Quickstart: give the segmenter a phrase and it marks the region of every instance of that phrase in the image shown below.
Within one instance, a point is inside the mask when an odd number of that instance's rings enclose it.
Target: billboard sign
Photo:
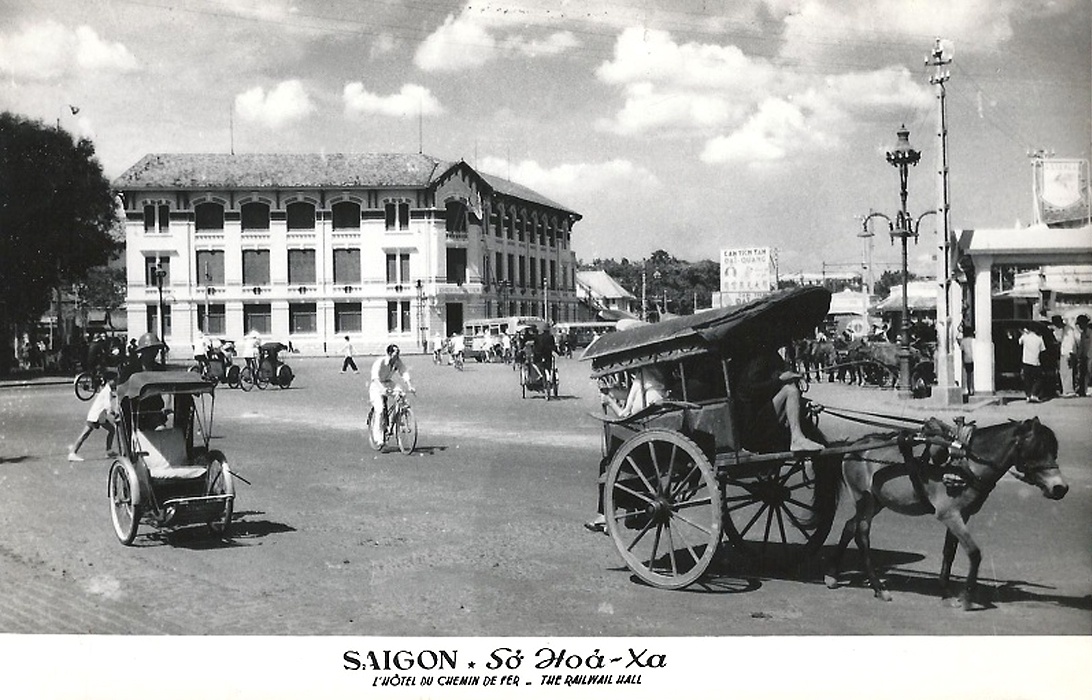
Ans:
[[[1087,161],[1075,159],[1059,159],[1045,158],[1035,162],[1035,197],[1038,210],[1037,214],[1040,222],[1049,224],[1089,219],[1089,185]]]
[[[721,253],[720,278],[721,304],[727,306],[745,303],[765,296],[776,289],[777,281],[777,249],[767,247],[722,249]]]

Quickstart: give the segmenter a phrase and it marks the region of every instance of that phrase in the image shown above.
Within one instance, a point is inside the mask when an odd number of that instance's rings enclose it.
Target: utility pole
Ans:
[[[937,313],[936,324],[937,344],[935,355],[936,380],[941,402],[945,405],[954,405],[962,402],[962,389],[956,384],[952,353],[954,332],[949,301],[949,283],[951,276],[951,253],[949,243],[950,224],[948,142],[946,111],[946,82],[951,76],[945,67],[951,63],[951,57],[944,54],[941,38],[936,38],[931,55],[926,60],[926,65],[935,67],[935,73],[930,79],[930,83],[936,87],[937,111],[938,167],[936,218],[936,287]]]

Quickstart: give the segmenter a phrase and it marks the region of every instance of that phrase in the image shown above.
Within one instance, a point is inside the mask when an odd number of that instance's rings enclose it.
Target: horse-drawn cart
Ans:
[[[758,352],[767,352],[810,334],[827,313],[831,295],[820,287],[784,291],[742,306],[718,309],[605,335],[586,350],[583,359],[592,361],[593,377],[605,381],[655,365],[668,380],[668,399],[624,418],[603,418],[601,502],[607,530],[628,567],[645,582],[662,588],[683,588],[704,575],[725,536],[735,547],[757,555],[799,556],[819,548],[829,533],[835,513],[819,501],[835,497],[840,482],[837,468],[823,468],[826,461],[840,461],[841,449],[805,453],[778,449],[779,436],[764,438],[751,428],[734,393],[740,364]],[[824,444],[814,421],[805,416],[807,433]]]

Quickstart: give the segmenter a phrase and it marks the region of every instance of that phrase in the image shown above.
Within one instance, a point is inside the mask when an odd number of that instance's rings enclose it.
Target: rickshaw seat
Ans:
[[[167,430],[149,431],[137,430],[137,437],[141,451],[145,453],[143,459],[152,479],[191,479],[203,477],[206,473],[206,468],[201,466],[186,466],[187,453],[185,436],[180,429],[165,429]]]

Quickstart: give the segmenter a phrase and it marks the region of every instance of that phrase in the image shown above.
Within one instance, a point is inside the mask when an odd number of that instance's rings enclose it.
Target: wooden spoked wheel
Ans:
[[[834,519],[833,507],[827,513],[817,505],[818,484],[812,458],[802,457],[794,460],[728,467],[724,495],[725,532],[731,542],[749,554],[763,559],[782,558],[794,559],[812,554],[826,541]],[[838,483],[828,483],[825,488],[838,488]],[[833,472],[824,478],[836,477]]]
[[[674,431],[653,429],[638,434],[619,447],[608,468],[604,496],[604,511],[608,531],[627,566],[642,580],[653,586],[670,589],[684,588],[700,578],[716,554],[722,533],[721,507],[718,486],[709,460],[692,440]]]

